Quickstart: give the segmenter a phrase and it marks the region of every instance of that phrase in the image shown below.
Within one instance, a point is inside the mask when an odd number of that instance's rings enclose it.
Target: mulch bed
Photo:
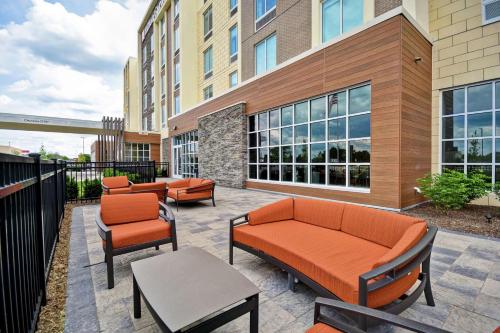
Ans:
[[[429,223],[440,228],[456,231],[481,235],[491,237],[500,238],[500,207],[472,205],[467,205],[464,209],[458,210],[450,210],[446,212],[436,208],[431,203],[427,203],[403,212],[403,214],[423,218]],[[489,224],[485,216],[488,213],[493,216]]]
[[[67,282],[69,247],[71,218],[72,212],[75,205],[67,204],[65,208],[65,217],[62,223],[59,236],[60,236],[55,252],[49,277],[47,288],[47,304],[41,310],[37,328],[37,332],[64,332],[66,292]]]

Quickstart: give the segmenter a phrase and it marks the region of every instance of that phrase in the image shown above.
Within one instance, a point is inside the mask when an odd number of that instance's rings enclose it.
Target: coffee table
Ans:
[[[245,314],[250,311],[250,332],[254,333],[258,332],[258,316],[259,290],[256,286],[234,268],[218,258],[199,248],[192,247],[138,261],[131,263],[133,274],[133,288],[134,318],[141,318],[141,294],[155,321],[164,332],[209,332]]]

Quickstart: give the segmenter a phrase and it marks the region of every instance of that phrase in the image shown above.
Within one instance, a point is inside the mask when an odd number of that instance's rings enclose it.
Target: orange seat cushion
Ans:
[[[102,184],[106,186],[111,189],[112,188],[128,187],[129,186],[128,177],[126,176],[116,176],[114,177],[104,177],[102,180]]]
[[[190,193],[186,193],[186,188],[169,188],[168,191],[168,197],[169,197],[177,201],[184,201],[197,200],[208,199],[212,197],[212,192],[210,191],[206,191]]]
[[[110,226],[112,238],[112,245],[114,249],[126,247],[159,240],[171,237],[171,229],[170,224],[160,219],[155,219],[153,220],[143,221]]]
[[[344,301],[355,304],[359,303],[359,276],[371,270],[376,262],[391,249],[346,233],[292,220],[256,225],[244,225],[234,228],[234,241],[242,243],[246,245],[260,250],[299,271],[318,283]],[[368,307],[379,307],[392,302],[406,292],[415,282],[418,276],[418,271],[388,286],[372,293],[368,296]]]
[[[400,240],[407,229],[415,223],[424,222],[422,219],[415,218],[381,210],[353,205],[345,204],[342,220],[341,231],[357,237],[362,238],[386,247],[392,248]]]
[[[125,223],[158,219],[159,215],[159,205],[157,196],[153,193],[139,193],[135,194],[128,194],[106,195],[101,197],[101,217],[104,224],[109,225],[113,225]]]
[[[323,323],[317,323],[306,331],[306,333],[340,333],[342,332],[334,328]]]
[[[293,219],[294,211],[294,202],[293,198],[288,198],[265,206],[253,211],[248,213],[249,223],[251,225],[255,225],[272,222],[285,220],[289,220]]]
[[[346,204],[329,201],[300,198],[295,198],[294,203],[294,215],[293,219],[299,221],[335,230],[340,230],[341,226],[343,211]]]
[[[125,187],[123,188],[113,188],[109,190],[109,194],[113,195],[118,194],[128,194],[132,192],[130,187]]]

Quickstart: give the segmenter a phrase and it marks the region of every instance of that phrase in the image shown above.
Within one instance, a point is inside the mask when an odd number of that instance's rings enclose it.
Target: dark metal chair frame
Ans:
[[[108,194],[109,196],[110,192],[109,194],[111,188],[110,188],[102,183],[102,179],[101,182],[101,184],[103,193]],[[128,187],[129,187],[134,184],[134,183],[129,180],[128,181],[128,185],[129,183]],[[124,187],[118,187],[121,188],[126,188]],[[115,189],[117,188],[113,188],[111,189]]]
[[[103,249],[105,253],[105,261],[107,265],[107,269],[108,289],[112,289],[114,285],[113,257],[119,255],[136,251],[152,247],[155,247],[158,251],[160,245],[171,243],[173,251],[177,251],[177,240],[175,218],[172,211],[167,205],[160,201],[159,200],[160,212],[159,216],[167,223],[170,223],[171,237],[166,238],[150,242],[119,248],[113,249],[112,244],[112,230],[102,221],[100,208],[96,218],[97,230],[100,236],[105,243],[103,245]]]
[[[212,184],[204,184],[182,189],[178,189],[176,197],[178,198],[180,193],[192,194],[190,193],[204,192],[210,190],[211,192],[211,197],[209,198],[194,199],[184,200],[179,200],[169,197],[168,196],[168,190],[173,190],[177,188],[168,188],[167,186],[167,197],[171,199],[176,203],[176,208],[178,212],[179,207],[179,203],[184,203],[197,202],[207,200],[212,200],[213,207],[215,207],[216,206],[215,201],[215,188],[216,182],[215,184],[214,180]],[[211,189],[207,189],[210,185],[211,185]],[[167,203],[167,198],[166,201]]]
[[[397,301],[378,309],[395,314],[401,313],[417,300],[424,291],[427,304],[431,307],[435,305],[432,293],[430,278],[430,262],[432,247],[437,231],[437,227],[429,226],[426,234],[415,246],[397,258],[390,262],[365,273],[359,276],[359,294],[358,305],[367,306],[369,293],[389,285],[406,276],[418,266],[422,265],[421,272],[418,277],[420,284],[410,295],[404,294]],[[229,263],[233,265],[233,246],[253,254],[278,267],[284,270],[288,273],[288,283],[289,287],[293,292],[296,279],[301,281],[310,287],[321,296],[338,300],[342,300],[341,299],[321,285],[301,272],[284,263],[270,255],[260,250],[238,242],[234,241],[233,232],[236,226],[248,223],[248,213],[230,219],[229,252]],[[364,330],[367,326],[366,317],[360,317],[358,321],[359,326]],[[368,283],[376,278],[378,278],[374,283]],[[245,218],[241,221],[237,221],[243,218]]]
[[[366,331],[348,323],[343,321],[338,317],[331,318],[321,313],[321,308],[324,307],[332,309],[342,313],[348,313],[352,316],[360,317],[361,316],[378,324],[386,323],[418,333],[451,333],[451,332],[432,326],[418,322],[392,314],[386,312],[344,302],[326,298],[318,297],[315,302],[314,317],[314,324],[321,323],[325,324],[343,332],[356,333],[365,333]]]

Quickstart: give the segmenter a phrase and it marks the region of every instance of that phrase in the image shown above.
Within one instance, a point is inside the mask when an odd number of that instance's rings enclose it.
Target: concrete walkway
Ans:
[[[431,278],[437,307],[427,307],[423,298],[402,314],[406,317],[457,332],[492,332],[500,323],[500,241],[441,231],[437,235],[431,262]],[[67,332],[97,331],[110,332],[158,332],[157,326],[145,306],[141,320],[133,319],[131,262],[171,251],[171,245],[163,245],[159,251],[151,249],[115,257],[115,289],[108,290],[101,241],[97,233],[94,218],[98,206],[75,207],[72,230],[66,328]],[[287,290],[287,277],[285,273],[260,259],[235,248],[235,267],[257,285],[261,291],[260,298],[260,332],[302,332],[312,325],[315,293],[303,284],[299,284],[295,293]],[[223,188],[217,187],[216,192],[217,207],[213,208],[209,202],[183,206],[175,213],[180,247],[197,246],[227,261],[228,253],[228,230],[229,218],[282,198],[282,195],[255,191]],[[216,332],[248,332],[248,314],[221,328]],[[377,327],[374,332],[398,332],[387,327]],[[211,282],[207,276],[207,286]]]

